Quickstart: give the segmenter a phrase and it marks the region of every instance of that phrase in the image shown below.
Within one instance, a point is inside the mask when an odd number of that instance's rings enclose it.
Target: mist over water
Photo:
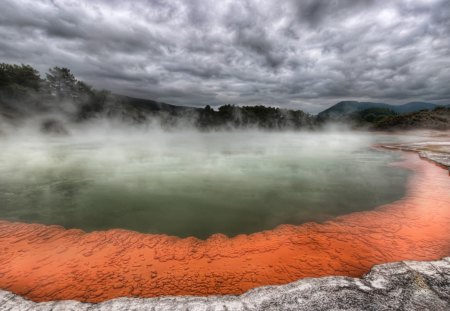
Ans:
[[[0,219],[61,225],[68,228],[79,228],[89,231],[116,228],[130,229],[145,232],[205,238],[214,233],[223,233],[231,236],[273,228],[281,224],[299,224],[309,221],[322,221],[355,211],[365,210],[402,198],[409,171],[389,166],[391,162],[398,160],[398,154],[371,149],[373,143],[390,139],[390,137],[348,132],[320,132],[314,133],[245,131],[200,133],[192,130],[166,132],[155,129],[125,129],[111,125],[89,129],[72,129],[70,136],[55,136],[35,135],[30,132],[0,137]]]

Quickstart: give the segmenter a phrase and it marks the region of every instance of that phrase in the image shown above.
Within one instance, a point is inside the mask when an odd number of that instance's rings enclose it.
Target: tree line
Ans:
[[[70,69],[63,67],[54,67],[49,69],[42,79],[38,71],[29,65],[21,65],[0,63],[0,116],[7,120],[17,120],[35,116],[54,115],[60,116],[60,121],[52,119],[44,121],[42,127],[45,131],[55,129],[63,134],[64,121],[81,122],[98,118],[119,119],[128,123],[141,124],[157,119],[160,125],[165,128],[190,125],[204,131],[252,128],[274,130],[318,129],[330,122],[340,122],[355,128],[362,128],[379,130],[420,128],[441,129],[450,129],[450,108],[439,107],[433,111],[420,111],[404,115],[400,115],[388,109],[372,108],[350,114],[339,121],[313,116],[300,110],[285,109],[260,105],[252,106],[224,105],[214,109],[209,105],[201,108],[177,106],[149,100],[117,95],[105,90],[97,90],[74,76]]]
[[[208,105],[203,108],[186,107],[170,105],[149,100],[139,99],[116,95],[104,90],[97,90],[82,81],[77,79],[69,69],[64,67],[54,67],[49,69],[44,78],[40,76],[38,71],[29,65],[20,65],[1,63],[0,68],[0,104],[9,105],[10,109],[22,110],[32,107],[32,113],[48,112],[49,110],[61,108],[68,104],[72,105],[70,111],[65,111],[73,121],[81,121],[100,116],[107,117],[118,117],[134,122],[141,123],[157,116],[163,126],[172,126],[180,123],[185,124],[189,122],[194,126],[203,130],[214,130],[238,128],[289,129],[312,128],[314,124],[314,117],[300,110],[291,110],[259,105],[255,106],[246,106],[224,105],[215,110]]]

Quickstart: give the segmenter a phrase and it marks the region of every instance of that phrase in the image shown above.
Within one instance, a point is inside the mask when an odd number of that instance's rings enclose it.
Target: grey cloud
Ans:
[[[329,21],[331,16],[342,18],[342,15],[350,15],[360,10],[374,5],[377,2],[373,0],[304,0],[292,0],[294,10],[297,14],[299,21],[308,24],[313,27],[315,27],[325,21]]]
[[[273,68],[277,68],[282,64],[284,60],[282,55],[278,55],[275,53],[273,44],[267,37],[266,33],[260,30],[256,29],[247,28],[245,29],[239,29],[236,35],[235,42],[239,45],[261,56],[265,64]]]
[[[447,0],[400,0],[391,2],[378,0],[303,0],[275,1],[239,0],[231,1],[195,0],[142,0],[132,1],[83,0],[75,2],[68,0],[3,0],[0,5],[0,56],[4,62],[29,63],[43,72],[54,65],[69,67],[78,77],[95,86],[132,96],[139,96],[181,105],[263,104],[302,109],[315,113],[341,99],[358,99],[394,102],[421,100],[450,103],[450,7]]]

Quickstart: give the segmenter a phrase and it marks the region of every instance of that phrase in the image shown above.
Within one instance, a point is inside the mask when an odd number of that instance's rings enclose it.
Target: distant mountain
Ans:
[[[174,123],[178,119],[184,118],[189,119],[195,118],[196,116],[201,110],[200,108],[173,105],[146,99],[136,98],[120,95],[115,95],[111,94],[108,98],[107,102],[108,104],[103,107],[103,113],[109,117],[118,117],[125,120],[130,120],[139,122],[143,122],[149,118],[157,116],[163,121],[169,123]],[[83,115],[82,119],[88,119],[94,116],[90,113]]]
[[[318,116],[319,120],[341,120],[346,118],[350,116],[355,113],[369,109],[375,109],[373,108],[391,110],[398,114],[405,114],[422,110],[432,110],[439,106],[431,103],[421,102],[411,102],[406,104],[400,105],[392,105],[384,103],[365,102],[351,101],[342,101],[331,107],[319,113]]]
[[[197,108],[184,106],[180,106],[168,104],[147,99],[136,98],[120,95],[114,95],[116,101],[122,105],[127,106],[133,107],[133,108],[148,112],[165,112],[173,114],[189,112],[190,111],[198,111],[201,109]]]
[[[356,112],[366,110],[366,109],[377,108],[389,109],[390,105],[382,103],[365,102],[351,101],[342,101],[323,111],[318,114],[318,118],[323,120],[334,119],[342,119]]]
[[[439,106],[431,103],[421,102],[411,102],[409,103],[397,106],[392,106],[392,110],[400,114],[405,114],[422,110],[432,110],[438,107]]]

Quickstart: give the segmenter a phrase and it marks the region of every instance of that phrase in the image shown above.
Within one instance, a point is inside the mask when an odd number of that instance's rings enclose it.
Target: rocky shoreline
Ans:
[[[260,287],[238,296],[227,295],[223,296],[195,297],[182,296],[176,297],[145,298],[120,298],[96,304],[84,303],[73,301],[60,301],[36,303],[6,291],[0,291],[0,311],[13,310],[148,310],[160,311],[167,310],[306,310],[436,310],[450,310],[450,257],[437,261],[420,262],[416,261],[404,261],[373,266],[372,270],[361,278],[337,277],[307,278],[285,285]]]
[[[441,166],[450,170],[450,142],[423,142],[421,143],[398,144],[388,145],[383,145],[381,146],[387,149],[396,149],[404,151],[408,151],[417,152],[421,158],[427,159]]]

